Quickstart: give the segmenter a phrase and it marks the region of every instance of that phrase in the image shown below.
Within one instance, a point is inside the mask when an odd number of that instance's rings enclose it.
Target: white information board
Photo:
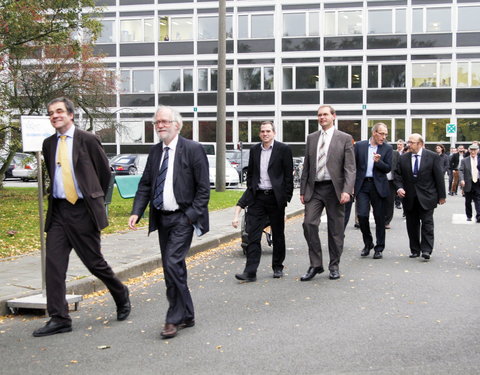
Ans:
[[[23,152],[39,152],[42,150],[42,146],[44,139],[55,133],[55,130],[51,124],[48,116],[21,116],[22,139],[23,147]]]

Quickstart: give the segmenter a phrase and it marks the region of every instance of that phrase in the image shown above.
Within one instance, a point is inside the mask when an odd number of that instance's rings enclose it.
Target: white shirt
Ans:
[[[165,182],[163,194],[163,210],[168,211],[174,211],[179,209],[179,206],[174,195],[173,184],[174,162],[175,158],[175,152],[177,147],[178,139],[178,134],[170,143],[167,147],[164,143],[162,148],[169,147],[168,153],[169,157],[168,162],[168,167]],[[160,169],[164,158],[165,154],[163,151],[159,167]]]
[[[268,173],[268,167],[273,147],[274,139],[271,144],[267,150],[261,143],[261,147],[260,170],[260,178],[258,188],[262,190],[267,190],[272,189],[272,185]]]
[[[68,157],[72,174],[73,179],[75,188],[79,199],[83,199],[83,196],[80,190],[76,179],[75,172],[73,164],[73,141],[75,129],[75,126],[71,126],[69,130],[63,134],[57,133],[57,149],[55,155],[55,168],[53,186],[53,197],[60,199],[66,199],[63,182],[61,166],[57,161],[58,159],[58,151],[61,141],[60,136],[64,135],[66,136],[66,140],[68,152]]]
[[[367,159],[367,166],[366,173],[365,177],[373,177],[373,168],[374,164],[373,155],[377,153],[378,147],[378,145],[373,146],[371,143],[371,141],[370,139],[369,143]]]
[[[328,162],[328,152],[332,138],[335,129],[333,125],[332,127],[325,131],[322,130],[324,129],[320,129],[321,132],[324,133],[324,139],[325,143],[324,147],[326,155]],[[331,176],[329,174],[327,166],[325,166],[324,182],[326,180],[331,180]],[[317,147],[317,155],[319,154],[320,148],[320,142],[318,142]],[[316,170],[318,170],[318,166],[316,165]],[[317,157],[316,164],[317,164],[318,160],[318,158]]]

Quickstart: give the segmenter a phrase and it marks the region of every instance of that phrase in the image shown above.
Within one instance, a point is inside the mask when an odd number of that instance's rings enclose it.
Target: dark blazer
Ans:
[[[343,191],[353,196],[356,169],[352,138],[349,134],[340,131],[335,128],[327,154],[327,159],[326,166],[334,186],[335,192],[339,202]],[[317,131],[307,136],[306,152],[301,179],[300,194],[304,196],[304,201],[309,202],[313,194],[314,190],[316,174],[316,166],[318,142],[321,132]]]
[[[378,146],[377,153],[381,155],[381,157],[379,161],[373,164],[373,176],[374,184],[379,195],[383,198],[387,197],[390,191],[386,174],[391,171],[392,163],[392,148],[389,144],[385,143]],[[369,140],[356,142],[354,146],[356,165],[355,196],[360,191],[366,175],[368,160],[367,161],[368,155]]]
[[[457,152],[450,156],[449,161],[449,166],[451,170],[457,170],[459,167],[459,161],[460,153]],[[465,158],[469,155],[466,153],[464,153],[464,158]]]
[[[105,198],[111,176],[111,171],[108,160],[105,154],[100,141],[98,137],[91,133],[75,128],[73,139],[73,144],[72,153],[74,173],[77,181],[78,187],[82,194],[85,203],[92,218],[95,223],[98,230],[105,228],[108,224],[105,206]],[[49,230],[52,218],[52,204],[53,196],[52,192],[53,182],[55,176],[56,162],[55,158],[58,138],[56,133],[44,140],[42,150],[47,170],[50,178],[51,184],[48,207],[45,226],[45,231]]]
[[[392,153],[392,161],[391,170],[393,178],[394,178],[395,173],[399,158],[401,156],[399,152],[397,150],[393,150]]]
[[[178,141],[175,153],[173,180],[173,187],[175,198],[181,210],[187,215],[191,222],[197,226],[201,234],[203,234],[209,231],[209,226],[208,205],[210,194],[209,169],[208,162],[204,149],[199,143],[178,136]],[[150,201],[149,233],[158,229],[154,217],[153,199],[156,179],[158,174],[163,150],[163,144],[159,143],[151,148],[142,178],[140,179],[131,214],[138,215],[139,221]]]
[[[446,199],[446,194],[444,176],[440,156],[433,152],[423,148],[417,179],[413,176],[412,165],[412,153],[408,152],[400,156],[395,175],[395,183],[397,190],[401,188],[405,190],[406,194],[403,200],[404,207],[409,211],[413,208],[415,197],[417,197],[423,209],[426,210],[434,209],[437,205],[440,199]]]
[[[285,207],[292,197],[293,193],[293,161],[291,149],[285,144],[275,140],[273,146],[268,168],[268,173],[277,203],[279,207]],[[252,191],[254,197],[260,180],[260,169],[261,147],[261,143],[258,143],[250,149],[249,161],[247,173],[247,187]]]
[[[464,192],[470,192],[472,188],[472,174],[471,157],[467,157],[462,160],[461,165],[459,169],[459,181],[464,181],[465,183],[464,187],[463,188]],[[480,159],[477,155],[477,169],[478,167],[478,160],[480,160]]]

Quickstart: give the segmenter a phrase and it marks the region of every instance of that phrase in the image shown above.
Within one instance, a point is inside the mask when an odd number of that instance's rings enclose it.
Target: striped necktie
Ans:
[[[59,137],[61,138],[60,144],[58,148],[57,158],[57,162],[61,167],[62,177],[64,189],[66,200],[72,204],[75,204],[78,199],[78,195],[76,191],[73,178],[69,160],[68,149],[66,140],[67,136],[63,135]]]
[[[160,168],[159,173],[156,180],[153,203],[154,207],[158,210],[161,210],[163,206],[163,194],[164,188],[167,172],[168,166],[169,152],[169,147],[164,147],[164,158]]]
[[[322,131],[321,134],[319,141],[319,149],[317,157],[317,178],[319,181],[323,180],[325,176],[326,160],[325,139],[325,132]]]

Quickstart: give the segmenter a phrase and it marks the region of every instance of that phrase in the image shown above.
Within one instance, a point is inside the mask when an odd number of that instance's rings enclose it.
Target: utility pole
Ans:
[[[219,26],[218,33],[218,59],[217,82],[217,112],[216,135],[216,192],[224,192],[226,183],[225,174],[225,159],[226,137],[226,0],[219,0],[219,11],[218,22]]]

